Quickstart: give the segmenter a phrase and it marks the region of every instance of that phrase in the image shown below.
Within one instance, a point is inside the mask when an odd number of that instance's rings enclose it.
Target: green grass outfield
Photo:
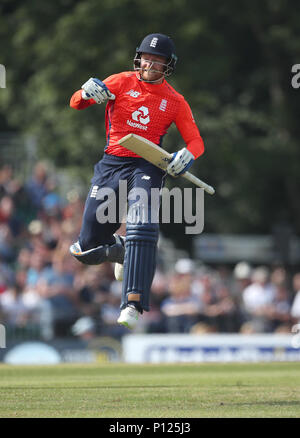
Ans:
[[[216,364],[176,364],[138,365],[109,363],[84,365],[66,364],[50,366],[22,366],[0,365],[0,417],[44,418],[57,417],[65,418],[78,417],[121,418],[200,418],[207,417],[211,418],[258,417],[264,418],[287,417],[300,417],[300,363]]]

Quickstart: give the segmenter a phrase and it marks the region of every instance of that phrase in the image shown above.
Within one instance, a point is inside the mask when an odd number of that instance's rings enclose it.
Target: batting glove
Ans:
[[[93,98],[96,102],[98,104],[104,103],[106,100],[111,99],[115,99],[115,97],[109,90],[105,84],[100,80],[96,78],[90,78],[87,82],[83,84],[81,88],[83,89],[82,94],[82,98],[86,100]]]
[[[172,158],[166,170],[171,175],[175,177],[180,175],[184,173],[190,168],[194,161],[194,157],[192,153],[186,148],[184,148],[179,151],[172,154]]]

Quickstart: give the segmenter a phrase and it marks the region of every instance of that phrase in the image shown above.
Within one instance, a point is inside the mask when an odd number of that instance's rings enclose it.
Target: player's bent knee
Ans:
[[[159,225],[156,223],[139,223],[137,224],[127,224],[126,231],[126,239],[130,241],[146,241],[156,243],[158,239],[159,231]]]
[[[89,265],[95,265],[100,264],[106,262],[119,263],[123,263],[125,250],[123,245],[120,243],[116,243],[112,245],[103,245],[84,251],[81,248],[79,242],[76,242],[70,246],[70,252],[76,259],[82,263]]]

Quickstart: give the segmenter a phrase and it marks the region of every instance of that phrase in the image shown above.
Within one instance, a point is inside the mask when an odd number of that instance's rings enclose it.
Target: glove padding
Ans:
[[[115,99],[115,97],[109,90],[105,84],[100,80],[96,78],[90,78],[88,81],[83,84],[81,88],[83,89],[82,96],[83,99],[87,100],[92,98],[96,101],[97,105],[102,103],[109,99]]]
[[[179,151],[172,154],[172,158],[166,170],[171,175],[175,177],[180,175],[184,173],[190,168],[193,163],[195,159],[193,155],[187,148],[184,148]]]

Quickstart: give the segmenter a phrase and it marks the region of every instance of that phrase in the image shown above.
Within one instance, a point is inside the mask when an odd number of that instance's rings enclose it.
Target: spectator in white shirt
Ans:
[[[295,293],[294,299],[293,299],[291,311],[291,315],[294,320],[295,323],[300,323],[300,272],[299,272],[294,275],[293,280],[293,286]]]
[[[269,270],[263,266],[259,266],[253,270],[251,279],[252,283],[244,289],[242,293],[243,297],[243,307],[245,314],[247,327],[247,331],[251,331],[255,333],[266,332],[271,331],[271,322],[269,319],[269,315],[272,308],[272,304],[274,296],[274,288],[268,283],[269,277]],[[243,326],[241,330],[243,331]]]

